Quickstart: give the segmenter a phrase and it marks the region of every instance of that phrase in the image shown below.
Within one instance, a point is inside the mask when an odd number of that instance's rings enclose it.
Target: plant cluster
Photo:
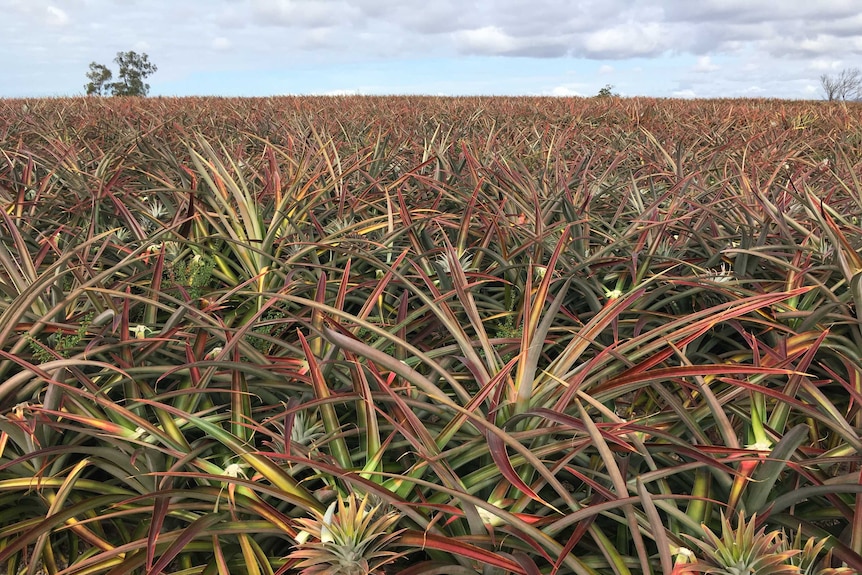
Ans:
[[[446,574],[815,573],[862,572],[862,368],[860,218],[862,214],[862,108],[808,102],[524,98],[256,98],[0,100],[0,562],[11,575],[367,573]]]

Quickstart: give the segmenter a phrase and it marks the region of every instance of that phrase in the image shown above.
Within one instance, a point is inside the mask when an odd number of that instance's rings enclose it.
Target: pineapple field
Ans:
[[[5,575],[540,574],[833,574],[862,571],[862,104],[737,100],[378,97],[102,98],[0,100],[0,567]]]

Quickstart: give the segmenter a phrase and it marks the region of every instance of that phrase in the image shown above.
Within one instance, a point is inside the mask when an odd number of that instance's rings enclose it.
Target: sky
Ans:
[[[290,94],[386,94],[591,96],[609,84],[618,95],[692,98],[733,97],[821,99],[820,76],[862,66],[862,0],[184,0],[0,0],[0,97],[76,96],[84,93],[89,64],[95,61],[116,70],[113,60],[119,51],[145,53],[159,70],[148,79],[151,96],[268,96]]]

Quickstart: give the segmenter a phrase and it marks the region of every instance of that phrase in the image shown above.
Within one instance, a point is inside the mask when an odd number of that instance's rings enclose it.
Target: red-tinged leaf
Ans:
[[[325,328],[325,335],[331,342],[343,349],[369,360],[368,366],[384,367],[417,387],[434,399],[457,410],[458,406],[447,397],[423,375],[414,370],[406,364],[358,340],[350,334],[342,333],[338,326],[334,324],[333,328]],[[401,397],[385,386],[381,386],[381,390],[388,394],[412,428],[413,433],[407,434],[408,439],[415,437],[421,440],[416,445],[424,457],[434,457],[440,453],[439,447],[426,428],[404,401]],[[381,377],[381,383],[386,382]]]
[[[820,365],[835,382],[839,383],[854,403],[862,405],[862,393],[859,392],[862,390],[862,374],[859,370],[856,363],[848,358],[842,357],[842,363],[849,374],[849,378],[843,377],[827,365]]]
[[[237,440],[237,438],[218,425],[208,420],[177,409],[173,406],[140,398],[139,402],[156,406],[160,409],[185,419],[215,440],[231,450],[244,461],[273,484],[293,498],[297,504],[302,504],[323,513],[324,508],[322,504],[314,498],[308,490],[289,474],[270,459],[274,454],[269,453],[265,456],[255,451],[249,446]]]
[[[586,427],[582,419],[575,417],[546,408],[536,408],[524,414],[512,417],[507,423],[507,427],[514,425],[518,421],[523,418],[531,416],[555,422],[580,431],[585,431]],[[599,424],[599,430],[605,440],[615,444],[625,451],[630,453],[637,452],[630,444],[613,433],[608,432],[603,429],[610,427],[614,429],[619,429],[621,433],[629,433],[631,430],[627,424],[615,424],[610,425],[604,424]]]
[[[684,558],[678,560],[674,565],[671,575],[697,575],[703,571],[694,571],[691,569],[695,566]]]
[[[22,531],[0,548],[0,565],[9,565],[9,562],[16,554],[34,544],[42,534],[66,528],[66,521],[90,513],[104,506],[118,505],[128,499],[126,494],[112,494],[110,495],[99,495],[87,498],[83,501],[65,507],[56,513],[40,519],[36,522],[28,522],[29,528]],[[30,478],[30,489],[39,483]],[[121,546],[114,547],[114,551],[121,550]]]
[[[492,430],[485,430],[485,436],[488,443],[488,448],[493,460],[497,465],[503,476],[517,489],[534,500],[553,509],[553,506],[540,497],[531,487],[524,482],[513,467],[510,460],[506,449],[506,445],[500,437]]]
[[[580,468],[570,465],[566,465],[562,468],[571,473],[573,477],[579,480],[589,487],[592,492],[591,501],[604,501],[614,499],[614,494],[611,490],[589,474],[584,472]],[[580,448],[590,440],[585,439],[572,447]]]
[[[552,564],[559,555],[558,550],[554,549],[553,556],[542,545],[540,541],[535,535],[526,533],[516,525],[507,522],[499,526],[500,531],[518,539],[525,545],[533,550],[536,556],[542,557],[547,563]],[[542,527],[553,522],[553,517],[540,517],[518,513],[513,513],[518,519],[538,528]],[[516,548],[516,545],[512,545],[511,548]]]
[[[409,249],[405,249],[398,255],[393,263],[387,268],[383,277],[377,280],[373,290],[368,295],[361,311],[357,314],[357,318],[364,320],[368,318],[378,304],[380,298],[392,280],[394,276],[393,270],[397,269],[405,258],[409,253]]]
[[[349,450],[343,436],[337,414],[334,407],[331,403],[320,403],[321,416],[327,433],[331,438],[328,444],[332,456],[345,470],[352,469],[353,465]],[[297,329],[298,336],[307,361],[313,389],[316,398],[322,400],[329,398],[331,394],[322,372],[309,344],[301,331]]]
[[[385,367],[418,387],[430,397],[456,412],[468,415],[469,420],[488,437],[493,436],[494,446],[491,451],[498,463],[505,461],[509,468],[505,473],[514,474],[504,449],[500,452],[500,447],[507,444],[521,455],[563,499],[567,505],[575,505],[569,493],[537,457],[525,446],[501,431],[493,424],[471,412],[454,402],[424,376],[400,361],[364,343],[333,329],[326,328],[325,335],[333,344],[366,358],[372,363]],[[432,457],[438,455],[441,445],[433,440],[422,455]],[[519,481],[512,484],[527,489],[523,492],[528,495],[533,492],[515,473],[513,478]],[[427,442],[429,434],[423,427],[416,430],[416,436]],[[406,416],[416,418],[411,410],[405,410]],[[540,498],[536,500],[554,509],[555,508]],[[393,398],[397,403],[398,399],[393,393]],[[427,453],[432,448],[434,453]]]
[[[555,267],[563,249],[567,244],[567,239],[570,228],[566,226],[551,256],[541,281],[533,296],[532,291],[532,269],[528,270],[525,290],[526,294],[523,312],[523,325],[521,341],[522,359],[518,363],[515,378],[515,413],[525,412],[529,407],[536,382],[536,370],[543,348],[543,343],[552,325],[551,319],[555,316],[561,305],[570,283],[565,282],[563,287],[546,310],[546,306]]]
[[[825,328],[812,343],[808,337],[803,342],[795,341],[796,345],[786,351],[792,355],[794,351],[799,352],[806,350],[803,356],[796,365],[797,372],[790,377],[782,392],[787,396],[795,398],[804,381],[804,373],[808,370],[815,358],[823,342],[829,334],[829,330]],[[790,405],[784,402],[779,402],[773,410],[767,422],[769,427],[779,433],[784,432],[790,411]]]
[[[484,176],[478,174],[478,168],[479,164],[469,152],[463,142],[462,145],[462,152],[468,161],[473,182],[473,189],[466,204],[459,228],[457,246],[459,254],[463,254],[467,246],[468,239],[470,235],[473,216],[479,197],[479,195],[486,183]]]
[[[112,435],[123,437],[130,437],[135,431],[115,423],[97,418],[82,416],[75,414],[57,410],[38,409],[40,412],[60,418],[81,423],[93,428],[98,429]]]
[[[601,350],[588,360],[566,383],[566,387],[551,409],[555,412],[564,412],[570,404],[573,398],[579,393],[580,389],[584,382],[590,375],[595,373],[598,366],[607,360],[615,351],[616,345],[611,345]]]
[[[360,398],[357,403],[358,426],[364,430],[364,445],[362,449],[366,461],[363,467],[363,473],[378,472],[383,470],[382,460],[385,449],[381,447],[379,424],[371,390],[366,374],[357,358],[352,353],[345,351],[345,358],[350,364],[350,370],[354,390]],[[390,372],[385,387],[390,388],[396,374]]]
[[[739,461],[738,473],[735,477],[728,495],[727,508],[727,512],[728,516],[733,515],[748,482],[751,481],[751,477],[757,467],[761,462],[761,456],[754,452],[749,459]]]
[[[652,528],[653,536],[657,547],[663,573],[667,573],[672,570],[673,560],[670,553],[670,545],[665,525],[653,500],[652,495],[647,488],[642,478],[639,475],[636,479],[636,489],[642,501],[642,508]]]
[[[547,371],[552,374],[558,374],[567,373],[578,360],[582,354],[595,340],[606,327],[634,302],[644,294],[646,290],[642,288],[633,291],[623,297],[609,300],[605,306],[586,324],[580,329],[577,335],[551,364]]]
[[[400,395],[393,390],[381,376],[375,371],[378,378],[378,387],[387,394],[395,407],[391,416],[388,411],[380,413],[393,424],[397,432],[407,439],[416,450],[420,457],[429,461],[434,466],[437,473],[441,473],[440,466],[446,462],[437,462],[436,457],[440,452],[437,441],[431,436],[426,427]],[[446,476],[453,475],[447,471]],[[387,378],[390,382],[393,378]],[[390,375],[396,373],[391,371]]]
[[[326,316],[318,306],[311,309],[311,318],[312,334],[320,333],[326,320]],[[327,278],[326,273],[321,273],[319,277],[315,293],[314,300],[319,304],[325,304],[327,297]],[[309,349],[312,354],[318,357],[323,357],[324,341],[321,337],[314,335],[311,339]]]
[[[555,536],[571,526],[576,525],[590,518],[600,517],[608,511],[623,509],[627,506],[638,505],[642,502],[639,496],[627,496],[605,501],[592,502],[576,511],[570,512],[550,523],[543,525],[542,531],[551,536]],[[691,495],[671,494],[654,494],[652,497],[654,501],[686,501],[700,499]],[[709,501],[713,503],[721,503],[714,500]],[[862,486],[854,486],[861,490]]]
[[[398,575],[449,575],[453,574],[462,575],[474,575],[474,570],[468,569],[458,565],[441,561],[423,561],[411,565],[398,571]],[[282,575],[283,570],[281,570],[274,575]]]
[[[126,290],[126,297],[123,298],[123,304],[121,316],[120,329],[119,337],[121,342],[127,341],[131,339],[130,328],[130,317],[131,287],[127,285]],[[133,365],[131,349],[126,345],[123,350],[124,359],[128,365]]]
[[[112,203],[115,209],[122,217],[124,224],[132,233],[136,239],[140,240],[147,237],[147,233],[142,229],[137,219],[128,208],[123,200],[117,198],[112,191],[106,189],[105,192]]]
[[[306,359],[289,358],[274,356],[267,356],[267,359],[273,364],[269,367],[274,371],[288,375],[300,379],[309,372],[309,365]]]
[[[198,360],[195,356],[195,351],[188,343],[185,348],[186,361],[188,365],[189,373],[189,378],[193,387],[197,388],[199,386],[201,379],[201,372],[199,367],[195,365]]]
[[[213,545],[213,554],[219,575],[228,575],[231,573],[228,563],[221,545],[220,540],[218,535],[213,535],[212,539]]]
[[[211,513],[198,518],[188,525],[161,556],[152,568],[147,571],[148,575],[159,575],[176,557],[192,541],[199,537],[201,533],[220,522],[222,518],[221,514]]]
[[[170,505],[170,497],[158,496],[155,499],[147,537],[146,560],[147,571],[151,572],[154,566],[157,541]]]
[[[675,353],[677,348],[691,341],[721,322],[736,318],[810,291],[811,287],[804,287],[784,292],[759,294],[742,299],[720,304],[699,312],[678,318],[639,337],[645,341],[655,339],[650,345],[657,349],[648,359],[632,367],[621,375],[646,370],[666,359]],[[590,334],[584,327],[582,338]],[[666,346],[668,338],[673,342],[674,346]],[[570,368],[572,363],[566,363],[563,367]],[[596,321],[595,317],[588,325],[593,325]]]
[[[681,349],[710,330],[713,327],[711,323],[703,322],[694,330],[685,337],[677,341],[663,349],[652,354],[645,360],[624,371],[619,377],[630,376],[645,371],[663,362],[676,353]]]
[[[539,516],[533,514],[519,513],[515,512],[513,515],[528,524],[540,524],[548,519],[547,517]]]
[[[7,229],[13,240],[15,252],[19,255],[15,260],[16,266],[9,266],[7,261],[2,262],[6,265],[5,273],[10,275],[13,280],[17,279],[16,284],[21,283],[16,286],[19,293],[23,292],[26,288],[27,283],[35,281],[38,276],[36,269],[30,255],[30,250],[19,230],[5,210],[0,210],[0,215],[6,225]],[[10,255],[4,246],[5,255]],[[24,272],[20,275],[14,271]]]
[[[298,536],[299,530],[294,527],[295,521],[262,499],[246,499],[243,503],[243,507],[261,516],[274,526],[280,529],[294,539]],[[243,485],[239,482],[231,482],[234,486],[239,485]],[[259,484],[254,484],[254,489],[259,489]],[[253,486],[248,485],[249,489]]]
[[[248,426],[248,422],[253,421],[250,396],[246,380],[245,373],[240,370],[231,370],[231,391],[230,395],[231,407],[231,432],[242,442],[247,443],[251,441],[251,431]],[[238,356],[238,348],[233,349]],[[239,356],[234,360],[239,362]]]
[[[558,559],[554,564],[550,575],[556,575],[563,564],[565,559],[571,552],[578,543],[582,540],[584,535],[588,532],[595,520],[595,517],[588,517],[583,520],[578,522],[575,527],[572,534],[567,541]]]
[[[455,290],[463,312],[466,316],[478,339],[487,359],[488,365],[492,365],[494,361],[494,351],[489,341],[480,312],[473,297],[473,292],[479,284],[470,284],[462,267],[459,256],[446,239],[444,256],[449,261],[450,279]],[[484,385],[490,378],[490,374],[486,365],[482,362],[481,358],[472,346],[462,346],[462,351],[466,355],[467,363],[480,386]]]
[[[468,413],[480,416],[484,415],[480,407],[486,400],[492,391],[496,390],[495,398],[492,402],[492,408],[489,412],[493,410],[499,402],[499,397],[503,392],[506,385],[509,374],[512,368],[519,359],[514,357],[486,384],[481,388],[477,392],[465,407],[465,412],[459,413],[453,417],[442,431],[438,437],[438,444],[445,445],[465,423],[468,417]]]
[[[334,307],[339,310],[343,310],[346,297],[349,285],[350,272],[352,259],[348,258],[345,264],[336,298]],[[337,322],[337,319],[332,320]]]
[[[850,547],[858,553],[862,547],[862,495],[856,494],[855,501],[854,510],[851,528],[851,536]],[[862,471],[856,480],[858,484],[862,485]]]
[[[533,304],[531,314],[529,320],[528,327],[535,329],[538,325],[545,303],[547,299],[557,262],[564,249],[567,245],[568,235],[570,230],[570,226],[565,227],[549,260],[544,274],[533,299]],[[542,219],[537,216],[537,220]]]
[[[660,381],[665,381],[676,378],[705,376],[754,375],[793,375],[799,373],[793,370],[732,364],[712,364],[710,365],[689,365],[675,366],[656,369],[645,372],[624,373],[619,376],[608,381],[599,388],[594,389],[591,393],[597,395],[608,389],[614,389],[620,393],[624,393],[628,390],[627,386],[634,384],[638,387],[649,382]]]
[[[820,212],[826,223],[829,229],[834,235],[834,237],[842,249],[839,249],[837,253],[842,260],[850,260],[846,262],[842,262],[842,268],[845,269],[849,279],[862,271],[862,258],[825,208],[825,203],[821,198],[820,202]]]
[[[11,333],[29,311],[33,303],[42,298],[50,285],[55,285],[62,271],[70,267],[68,261],[75,259],[79,259],[83,250],[108,236],[111,232],[105,232],[87,240],[62,254],[48,267],[40,271],[39,275],[25,281],[26,285],[22,285],[16,290],[18,294],[14,301],[3,310],[0,326],[0,342],[9,343]],[[0,252],[0,265],[9,273],[18,268],[19,264],[10,260],[11,255],[7,249]],[[15,278],[23,279],[20,274],[14,273]]]
[[[579,414],[585,425],[593,446],[598,452],[604,466],[605,471],[611,480],[618,498],[625,498],[628,494],[628,488],[623,472],[617,464],[617,460],[614,456],[598,427],[580,401],[576,401]],[[622,508],[628,523],[630,536],[638,555],[643,573],[649,573],[648,557],[642,535],[638,526],[637,519],[633,505],[627,505]]]
[[[541,575],[541,571],[533,560],[529,556],[522,552],[515,552],[513,555],[514,560],[522,567],[527,575]]]
[[[430,549],[458,555],[471,559],[521,575],[528,575],[527,571],[517,562],[490,551],[455,539],[428,533],[410,530],[404,532],[398,539],[395,544],[399,546],[412,547],[422,549]]]
[[[396,188],[396,194],[399,205],[399,215],[404,225],[414,253],[420,254],[426,251],[423,247],[421,242],[416,233],[416,228],[413,224],[409,208],[402,192],[401,188]]]

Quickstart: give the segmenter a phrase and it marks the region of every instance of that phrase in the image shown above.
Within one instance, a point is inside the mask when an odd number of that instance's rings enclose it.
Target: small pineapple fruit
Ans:
[[[302,575],[371,575],[383,573],[382,567],[405,555],[388,549],[396,541],[401,531],[390,532],[400,516],[394,512],[380,513],[380,505],[371,506],[367,495],[360,500],[352,493],[346,500],[340,496],[323,514],[314,512],[314,518],[299,518],[298,522],[304,530],[303,536],[287,558],[301,560],[296,565]]]

